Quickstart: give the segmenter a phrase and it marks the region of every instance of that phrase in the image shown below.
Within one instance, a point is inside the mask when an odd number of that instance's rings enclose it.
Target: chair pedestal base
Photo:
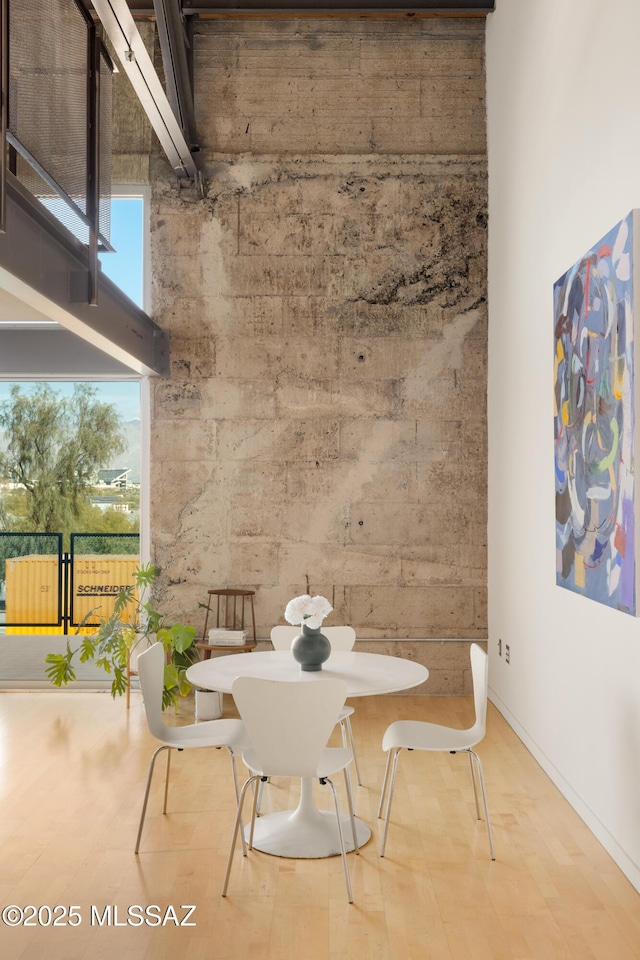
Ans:
[[[272,813],[260,816],[255,823],[253,844],[254,848],[268,854],[289,858],[312,859],[341,855],[335,812],[331,811],[309,810],[310,809]],[[354,850],[349,815],[340,815],[347,853]],[[371,829],[361,820],[355,818],[358,845],[362,846],[371,838]],[[249,839],[249,826],[245,830],[245,838]]]

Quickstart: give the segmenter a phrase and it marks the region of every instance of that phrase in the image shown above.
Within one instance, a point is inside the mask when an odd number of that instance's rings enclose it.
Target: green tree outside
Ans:
[[[44,533],[63,532],[67,548],[69,533],[98,524],[91,532],[133,532],[131,520],[126,515],[111,511],[102,512],[88,507],[87,498],[97,471],[125,449],[122,420],[115,406],[98,400],[95,388],[87,384],[76,384],[72,397],[63,397],[45,383],[41,383],[27,394],[18,385],[12,386],[10,399],[0,404],[0,428],[3,432],[3,450],[0,454],[0,476],[20,484],[22,488],[12,493],[0,516],[4,529],[15,529],[18,517],[21,528]]]

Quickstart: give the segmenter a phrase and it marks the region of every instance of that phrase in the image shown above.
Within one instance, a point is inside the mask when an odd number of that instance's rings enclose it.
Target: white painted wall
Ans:
[[[555,586],[553,435],[553,282],[586,250],[640,202],[640,3],[628,0],[499,0],[487,23],[488,132],[490,201],[489,236],[490,369],[489,373],[489,613],[491,698],[638,889],[640,885],[640,621]],[[510,645],[511,663],[497,656],[498,637]]]

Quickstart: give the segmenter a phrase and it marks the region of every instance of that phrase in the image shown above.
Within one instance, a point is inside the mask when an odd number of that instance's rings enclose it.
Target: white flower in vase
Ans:
[[[324,619],[332,610],[332,606],[326,598],[318,595],[313,597],[305,594],[289,601],[284,612],[284,616],[288,623],[295,625],[305,625],[313,630],[320,627]]]

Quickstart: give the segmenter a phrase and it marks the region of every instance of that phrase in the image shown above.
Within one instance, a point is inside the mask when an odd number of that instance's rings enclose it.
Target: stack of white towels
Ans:
[[[214,628],[209,630],[208,636],[210,645],[227,646],[238,646],[246,644],[246,630],[237,630],[221,628]]]

